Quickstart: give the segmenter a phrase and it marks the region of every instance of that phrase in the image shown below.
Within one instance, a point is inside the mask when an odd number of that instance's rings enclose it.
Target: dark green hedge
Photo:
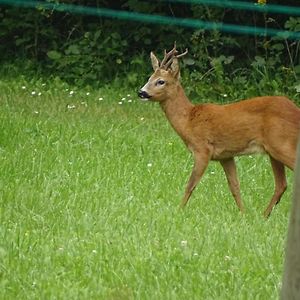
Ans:
[[[240,73],[247,74],[247,68],[254,68],[262,71],[266,70],[286,73],[296,77],[300,67],[299,42],[279,40],[275,38],[254,37],[221,33],[216,31],[208,31],[145,23],[71,14],[66,12],[48,11],[38,8],[30,9],[2,6],[0,10],[0,41],[0,63],[30,61],[35,66],[44,72],[57,75],[69,81],[81,84],[91,84],[98,81],[109,81],[119,75],[125,77],[132,85],[137,83],[139,74],[148,70],[148,61],[146,57],[151,50],[159,52],[166,48],[171,48],[175,39],[179,48],[189,47],[190,54],[185,60],[186,70],[199,79],[199,75],[213,70],[216,78],[231,74],[242,68]],[[170,16],[183,17],[245,25],[267,27],[300,31],[300,18],[277,14],[269,15],[255,12],[211,7],[200,5],[176,4],[165,1],[140,1],[136,0],[122,1],[80,1],[60,1],[65,3],[132,11]],[[269,3],[299,6],[298,1],[269,1]]]

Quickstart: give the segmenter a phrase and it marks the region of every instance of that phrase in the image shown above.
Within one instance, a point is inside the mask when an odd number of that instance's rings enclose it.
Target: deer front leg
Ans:
[[[242,204],[240,192],[239,182],[237,176],[236,167],[235,163],[234,158],[230,158],[228,159],[220,160],[220,162],[224,170],[228,183],[231,192],[234,198],[237,205],[241,212],[244,212],[243,204]]]
[[[204,173],[206,168],[208,165],[211,156],[209,151],[205,151],[207,152],[194,152],[194,166],[186,188],[185,193],[180,206],[183,208],[187,203],[194,189],[200,180]]]

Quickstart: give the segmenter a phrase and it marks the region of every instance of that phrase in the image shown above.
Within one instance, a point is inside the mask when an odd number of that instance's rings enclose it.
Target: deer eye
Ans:
[[[156,83],[156,85],[161,85],[165,84],[165,81],[160,79],[160,81],[159,79]]]

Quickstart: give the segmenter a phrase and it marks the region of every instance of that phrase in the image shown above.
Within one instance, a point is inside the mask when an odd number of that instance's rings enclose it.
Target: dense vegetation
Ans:
[[[192,92],[198,95],[203,93],[203,83],[207,83],[208,95],[217,96],[223,94],[231,95],[231,91],[225,90],[228,83],[241,87],[252,84],[256,94],[283,92],[289,94],[297,94],[297,81],[300,71],[300,49],[298,41],[280,40],[274,37],[256,37],[227,34],[214,31],[205,31],[201,29],[190,29],[173,26],[158,25],[81,15],[42,9],[38,7],[31,9],[2,6],[0,10],[0,40],[0,47],[2,70],[19,73],[20,69],[28,74],[35,73],[58,76],[66,81],[81,85],[92,85],[96,87],[119,77],[134,88],[141,83],[139,79],[149,72],[148,55],[152,49],[159,53],[165,48],[170,48],[175,40],[180,48],[189,47],[190,54],[185,61],[185,77],[199,83],[198,88],[193,88]],[[64,1],[68,3],[147,13],[237,24],[300,31],[300,18],[278,14],[270,14],[179,3],[173,3],[169,1],[142,1],[132,0],[111,2],[98,0],[88,1]],[[298,1],[284,1],[284,5],[298,5]],[[271,5],[281,1],[269,1]]]

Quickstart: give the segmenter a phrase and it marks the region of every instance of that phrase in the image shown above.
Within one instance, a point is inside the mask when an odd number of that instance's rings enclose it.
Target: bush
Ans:
[[[31,62],[21,68],[27,72],[25,67],[37,69],[44,73],[58,76],[71,83],[82,85],[96,85],[109,82],[118,77],[133,86],[139,85],[141,75],[150,72],[148,55],[151,50],[155,50],[159,56],[164,48],[170,48],[176,39],[179,49],[189,48],[190,55],[184,59],[185,74],[197,82],[204,80],[215,89],[217,94],[226,94],[228,83],[234,81],[239,85],[245,85],[249,80],[270,91],[276,90],[276,86],[272,80],[279,81],[279,85],[284,85],[286,81],[295,82],[300,72],[299,42],[281,40],[274,38],[263,38],[226,34],[215,31],[208,31],[155,24],[141,23],[80,15],[42,9],[38,6],[34,9],[17,8],[1,6],[0,40],[4,41],[0,45],[2,63],[30,60]],[[180,17],[184,17],[237,24],[283,28],[293,31],[300,31],[300,18],[276,15],[269,15],[243,11],[187,4],[131,0],[110,4],[103,0],[93,1],[73,1],[67,3],[98,7]],[[286,5],[297,5],[296,1],[287,1]],[[193,93],[199,94],[196,88]]]

